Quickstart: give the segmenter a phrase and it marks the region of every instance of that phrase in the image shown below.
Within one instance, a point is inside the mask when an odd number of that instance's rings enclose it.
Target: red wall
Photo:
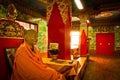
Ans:
[[[0,80],[7,80],[8,76],[7,72],[7,68],[4,54],[4,49],[3,51],[4,48],[13,47],[18,47],[23,41],[23,39],[9,38],[0,38]]]

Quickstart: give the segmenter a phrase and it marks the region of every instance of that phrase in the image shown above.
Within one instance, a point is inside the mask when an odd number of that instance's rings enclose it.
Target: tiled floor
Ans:
[[[115,57],[107,56],[90,56],[88,61],[85,73],[84,72],[83,80],[120,80],[120,57],[113,56]]]

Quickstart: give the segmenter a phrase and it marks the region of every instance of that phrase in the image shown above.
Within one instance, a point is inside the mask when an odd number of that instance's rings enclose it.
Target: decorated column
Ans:
[[[48,47],[50,43],[58,43],[59,45],[58,47],[60,51],[59,50],[58,58],[61,59],[70,59],[70,37],[71,21],[71,13],[70,0],[48,0],[47,14],[48,28]]]

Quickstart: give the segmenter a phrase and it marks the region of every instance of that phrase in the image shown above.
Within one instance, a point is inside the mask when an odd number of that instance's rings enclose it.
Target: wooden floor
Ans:
[[[82,79],[83,80],[120,80],[120,56],[97,56],[93,55],[95,56],[89,56],[89,59],[87,65],[86,70]]]

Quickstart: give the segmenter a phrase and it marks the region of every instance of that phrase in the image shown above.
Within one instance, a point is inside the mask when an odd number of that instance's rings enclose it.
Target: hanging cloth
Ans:
[[[83,30],[81,35],[81,39],[80,52],[81,57],[83,55],[87,55],[87,37],[84,30]]]

